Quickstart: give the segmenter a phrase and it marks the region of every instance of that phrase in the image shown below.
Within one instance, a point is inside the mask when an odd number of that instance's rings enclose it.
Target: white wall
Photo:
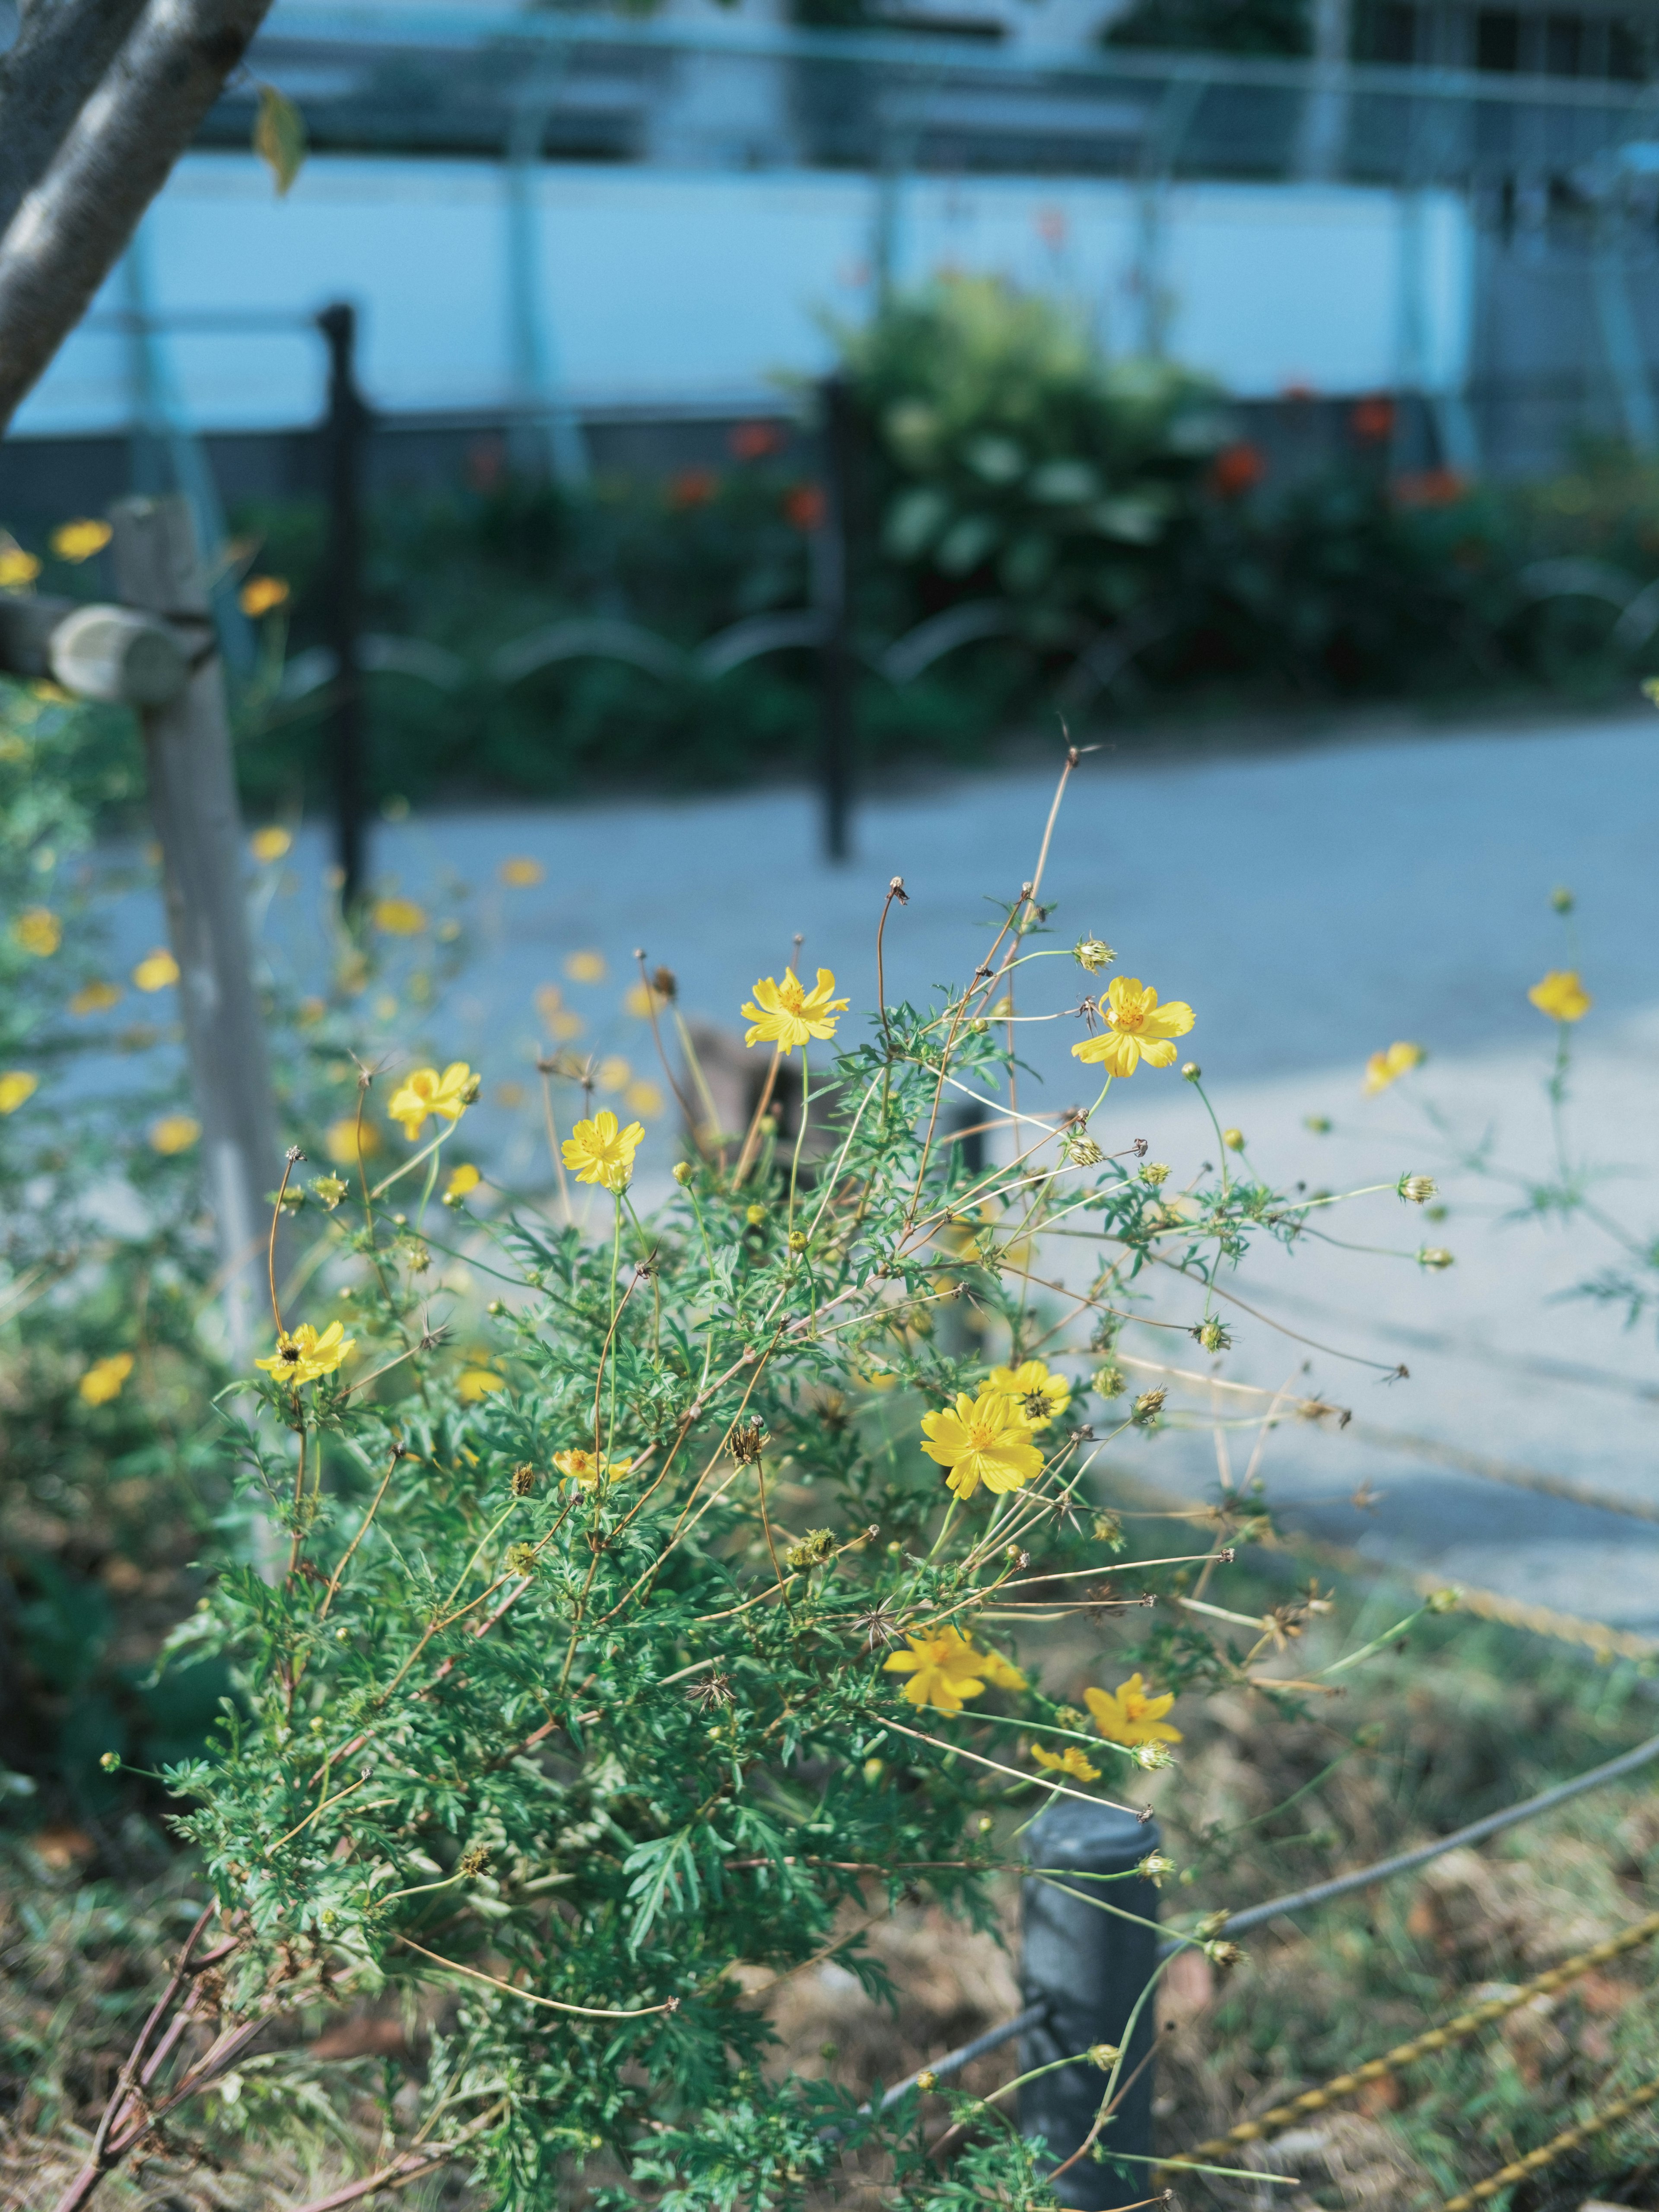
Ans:
[[[990,271],[1081,298],[1115,352],[1144,344],[1150,289],[1167,301],[1166,349],[1247,397],[1271,397],[1291,384],[1346,393],[1389,386],[1402,373],[1403,301],[1416,286],[1426,381],[1445,390],[1462,382],[1468,343],[1473,230],[1462,202],[1441,193],[1419,202],[1420,251],[1409,251],[1399,195],[1340,186],[1185,185],[1151,200],[1130,184],[927,177],[904,186],[894,249],[896,274],[909,282],[943,267]],[[868,310],[877,194],[870,179],[836,173],[769,171],[743,174],[558,164],[537,178],[538,293],[550,360],[576,405],[750,409],[775,396],[780,374],[812,374],[830,358],[823,319],[858,319]],[[514,401],[505,179],[491,163],[313,156],[286,201],[276,201],[264,168],[240,155],[199,155],[181,163],[145,222],[149,282],[156,311],[272,309],[303,317],[336,297],[356,300],[363,313],[362,382],[374,404],[392,412],[482,412]],[[173,370],[190,421],[215,430],[288,428],[315,419],[323,398],[320,344],[301,331],[228,336],[183,332],[169,339]],[[126,339],[96,329],[97,317],[125,305],[118,276],[18,415],[14,435],[65,434],[118,428],[129,420]]]

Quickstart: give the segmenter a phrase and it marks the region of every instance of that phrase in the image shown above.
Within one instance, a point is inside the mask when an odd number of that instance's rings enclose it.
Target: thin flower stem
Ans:
[[[791,1164],[787,1223],[787,1234],[793,1234],[799,1167],[810,1115],[810,1074],[809,1053],[804,1042],[801,1048],[802,1065],[802,1092],[799,1119]]]
[[[678,2010],[679,2000],[672,1997],[659,2004],[632,2008],[602,2008],[573,2004],[542,1996],[428,1950],[401,1932],[394,1940],[447,1970],[503,1991],[525,2002],[578,2017],[614,2020],[644,2017]]]
[[[289,1182],[295,1164],[300,1154],[293,1149],[285,1158],[282,1182],[273,1205],[268,1239],[268,1280],[275,1328],[279,1343],[283,1334],[283,1324],[276,1284],[275,1261],[276,1234]]]
[[[758,1145],[760,1127],[771,1100],[783,1054],[783,1046],[776,1043],[762,1091],[751,1117],[733,1174],[733,1188],[742,1188]]]
[[[318,1617],[319,1623],[326,1618],[346,1569],[373,1521],[398,1463],[405,1455],[403,1445],[394,1445],[386,1472],[363,1520],[331,1577]]]
[[[1033,1777],[956,1744],[908,1728],[884,1716],[881,1725],[945,1752],[951,1752],[1027,1785],[1034,1780]],[[1119,1810],[1133,1813],[1135,1809],[1109,1800],[1055,1785],[1059,1793],[1093,1805],[1108,1804]]]

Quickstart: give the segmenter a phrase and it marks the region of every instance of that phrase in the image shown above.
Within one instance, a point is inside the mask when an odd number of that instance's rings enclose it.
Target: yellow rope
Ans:
[[[1446,2199],[1441,2212],[1471,2212],[1474,2206],[1540,2169],[1593,2136],[1659,2098],[1658,2077],[1596,2113],[1588,2120],[1562,2131],[1547,2143],[1504,2167],[1469,2191]]]
[[[1653,1657],[1659,1650],[1653,1639],[1560,1613],[1550,1608],[1459,1584],[1459,1609],[1543,1636],[1589,1648],[1604,1659],[1617,1657],[1638,1660]],[[1442,1584],[1433,1577],[1413,1577],[1417,1587],[1425,1595]]]
[[[1357,2069],[1230,2130],[1182,2155],[1186,2160],[1205,2160],[1277,2132],[1304,2115],[1322,2110],[1364,2086],[1462,2039],[1541,1995],[1547,1994],[1659,1934],[1659,1913],[1652,1914],[1620,1934],[1569,1959],[1504,1996],[1492,1998]],[[1473,2200],[1457,2200],[1460,2207]]]

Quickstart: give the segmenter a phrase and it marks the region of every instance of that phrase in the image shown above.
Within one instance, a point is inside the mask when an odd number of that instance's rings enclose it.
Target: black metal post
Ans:
[[[368,415],[355,379],[356,309],[347,302],[325,308],[317,321],[330,351],[328,409],[324,431],[329,520],[327,554],[327,634],[336,663],[331,720],[337,860],[341,873],[343,905],[349,911],[362,892],[365,875],[368,804],[367,732],[359,648],[362,608],[362,460]]]
[[[851,400],[843,379],[831,375],[823,386],[823,517],[813,543],[813,595],[820,617],[820,768],[825,854],[832,862],[844,862],[849,856],[854,752],[852,661],[848,633],[848,544],[853,429]]]
[[[1120,2101],[1096,2141],[1103,2160],[1087,2152],[1054,2184],[1060,2202],[1081,2212],[1100,2212],[1139,2202],[1152,2192],[1149,2164],[1111,2163],[1114,2151],[1146,2161],[1152,2154],[1153,1997],[1147,1995],[1131,2030],[1130,2019],[1158,1968],[1156,1929],[1099,1909],[1091,1896],[1149,1923],[1157,1919],[1158,1889],[1132,1869],[1162,1841],[1157,1824],[1109,1807],[1057,1800],[1032,1826],[1025,1843],[1030,1865],[1051,1872],[1064,1887],[1029,1876],[1024,1884],[1022,1982],[1026,2002],[1045,2001],[1046,2015],[1021,2039],[1021,2073],[1071,2057],[1074,2062],[1027,2083],[1019,2092],[1019,2125],[1024,2135],[1043,2136],[1054,2166],[1070,2159],[1089,2136],[1108,2087],[1109,2074],[1086,2055],[1092,2047],[1127,2045],[1118,2076]],[[1107,1882],[1082,1877],[1127,1876]]]

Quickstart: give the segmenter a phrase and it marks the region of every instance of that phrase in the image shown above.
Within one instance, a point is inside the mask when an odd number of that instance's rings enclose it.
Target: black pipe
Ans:
[[[365,877],[368,792],[366,720],[360,656],[362,605],[362,459],[369,413],[355,383],[356,309],[350,303],[335,303],[320,313],[316,320],[330,350],[328,411],[323,428],[328,507],[326,629],[335,663],[331,724],[337,856],[343,906],[349,912],[362,894]]]

